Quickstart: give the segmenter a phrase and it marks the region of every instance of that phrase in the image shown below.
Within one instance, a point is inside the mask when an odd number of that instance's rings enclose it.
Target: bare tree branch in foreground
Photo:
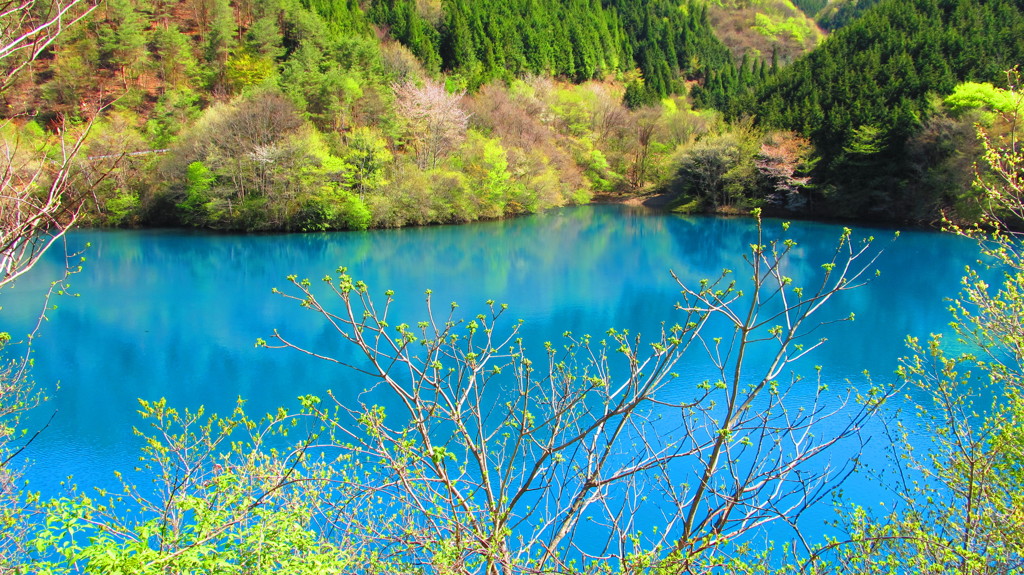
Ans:
[[[15,120],[0,118],[0,289],[7,286],[34,266],[46,250],[62,240],[64,233],[75,222],[84,196],[80,176],[90,177],[87,170],[75,169],[74,161],[82,146],[87,129],[76,138],[68,139],[58,135],[58,145],[22,146]],[[0,495],[0,525],[4,526],[0,541],[0,571],[4,571],[24,556],[29,526],[25,519],[32,501],[25,498],[18,483],[21,470],[11,461],[28,447],[41,430],[29,435],[20,428],[22,414],[37,406],[42,397],[34,391],[28,373],[31,363],[31,343],[45,317],[43,311],[20,349],[12,349],[21,341],[0,330]],[[18,73],[26,69],[69,27],[88,15],[95,7],[95,0],[0,0],[0,95],[14,84]],[[62,289],[64,279],[78,268],[71,260],[78,256],[65,251],[67,265],[63,279],[57,277],[49,292],[41,295],[45,303],[51,294]]]
[[[862,395],[827,388],[820,379],[797,376],[800,361],[824,341],[813,336],[832,296],[867,283],[878,251],[868,241],[856,245],[847,229],[818,278],[801,278],[804,288],[785,274],[796,242],[757,238],[738,277],[727,269],[718,280],[682,287],[682,300],[658,337],[648,343],[632,333],[609,330],[602,338],[565,333],[560,344],[546,343],[543,356],[531,356],[514,325],[504,325],[505,307],[492,302],[476,317],[463,317],[454,303],[439,314],[428,291],[423,321],[407,323],[391,318],[392,291],[379,307],[366,285],[351,278],[343,267],[323,280],[328,295],[319,295],[310,281],[291,277],[290,298],[317,314],[356,351],[357,358],[332,357],[304,348],[279,332],[261,346],[293,348],[367,376],[376,394],[387,393],[401,409],[398,413],[374,404],[310,403],[331,433],[319,447],[373,464],[375,470],[353,481],[384,518],[377,530],[362,530],[366,548],[382,549],[437,572],[640,572],[655,566],[679,573],[714,567],[727,559],[727,542],[775,521],[795,525],[802,511],[830,493],[849,474],[866,439],[859,432],[893,390],[874,387]],[[687,372],[710,362],[716,377],[698,382]],[[755,349],[770,350],[768,361],[755,364],[748,359]],[[829,457],[841,443],[844,450],[837,463]]]
[[[37,150],[25,150],[18,139],[0,130],[0,289],[12,282],[32,268],[49,248],[60,241],[66,231],[74,224],[90,189],[104,176],[100,174],[91,182],[88,167],[77,166],[75,161],[88,133],[87,129],[71,141],[60,137],[56,145]]]
[[[87,16],[98,4],[98,0],[0,0],[0,93],[9,87],[17,74],[38,58],[65,30]]]

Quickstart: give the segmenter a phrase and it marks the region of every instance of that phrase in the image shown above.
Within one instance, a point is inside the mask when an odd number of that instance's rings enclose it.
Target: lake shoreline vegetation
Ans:
[[[454,223],[501,218],[602,199],[667,198],[650,202],[679,212],[744,214],[755,208],[772,215],[923,226],[975,222],[980,214],[971,170],[982,154],[974,124],[1005,135],[1015,89],[1005,72],[1024,60],[1024,17],[1016,0],[923,0],[856,4],[747,0],[631,2],[627,0],[480,3],[450,0],[103,0],[84,21],[51,43],[2,95],[3,139],[9,149],[53,154],[56,133],[89,132],[75,170],[97,179],[80,224],[111,227],[177,226],[236,231],[321,231]]]

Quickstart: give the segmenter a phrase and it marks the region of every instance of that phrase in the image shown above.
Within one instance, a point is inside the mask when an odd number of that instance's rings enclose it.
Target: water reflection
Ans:
[[[37,345],[35,379],[45,387],[61,386],[36,421],[58,410],[53,422],[30,451],[36,462],[30,475],[35,488],[51,492],[70,473],[83,485],[112,485],[111,470],[134,468],[139,443],[130,430],[138,424],[136,399],[167,397],[173,406],[230,410],[237,397],[246,397],[254,414],[293,402],[296,396],[330,389],[355,401],[365,382],[344,370],[292,353],[254,349],[253,342],[278,328],[302,345],[329,353],[345,354],[329,327],[271,292],[272,286],[284,287],[287,273],[317,280],[343,264],[377,294],[393,288],[398,298],[391,316],[411,324],[425,317],[423,290],[432,289],[440,309],[457,300],[467,317],[481,311],[487,298],[510,304],[510,319],[526,319],[523,336],[534,350],[565,332],[600,334],[612,326],[655,335],[663,323],[676,323],[679,288],[669,274],[670,268],[691,285],[726,268],[741,270],[743,253],[757,238],[753,220],[663,215],[609,205],[556,211],[532,217],[492,223],[355,233],[241,236],[177,231],[81,231],[68,236],[74,250],[90,242],[85,270],[72,279],[80,298],[61,298]],[[829,381],[860,380],[863,369],[890,381],[906,335],[943,331],[948,320],[943,300],[956,293],[964,265],[975,260],[973,243],[932,232],[904,233],[877,262],[882,274],[867,287],[836,298],[834,317],[856,313],[857,321],[833,326],[822,332],[833,341],[816,352],[810,363],[825,365]],[[38,308],[39,294],[61,269],[62,259],[54,252],[30,276],[0,298],[7,331],[25,332]],[[842,226],[795,221],[788,234],[798,242],[786,272],[798,278],[812,276],[831,255]],[[697,355],[672,394],[685,395],[709,370]],[[890,231],[867,229],[854,234],[890,238]],[[766,234],[781,233],[781,221],[767,221]],[[386,401],[375,394],[362,399],[371,403]]]

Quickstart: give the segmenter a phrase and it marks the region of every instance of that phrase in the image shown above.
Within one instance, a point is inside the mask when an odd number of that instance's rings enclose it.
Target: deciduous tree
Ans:
[[[807,202],[806,190],[810,181],[809,172],[813,165],[811,154],[812,149],[809,141],[791,132],[777,132],[768,135],[762,144],[755,160],[767,203],[771,206],[794,210],[802,208]]]
[[[461,102],[464,92],[450,94],[441,83],[428,79],[420,86],[409,81],[395,86],[398,110],[408,123],[407,137],[416,150],[417,162],[421,169],[435,168],[441,160],[457,147],[465,137],[468,125],[469,115],[462,109]]]

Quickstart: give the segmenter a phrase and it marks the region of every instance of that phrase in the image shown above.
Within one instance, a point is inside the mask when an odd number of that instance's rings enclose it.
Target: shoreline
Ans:
[[[664,209],[672,200],[671,194],[663,192],[658,193],[643,195],[598,194],[591,199],[590,204],[615,204],[645,207],[655,209]]]

